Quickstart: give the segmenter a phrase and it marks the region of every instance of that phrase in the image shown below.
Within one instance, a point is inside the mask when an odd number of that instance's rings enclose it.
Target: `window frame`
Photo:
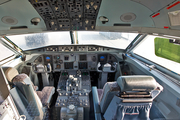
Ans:
[[[1,66],[13,60],[19,56],[23,55],[22,54],[20,50],[18,50],[20,49],[15,46],[14,47],[14,43],[13,45],[10,41],[3,37],[1,37],[0,40],[0,44],[1,44],[8,49],[14,53],[15,54],[10,55],[7,57],[1,60],[0,59],[0,64]]]

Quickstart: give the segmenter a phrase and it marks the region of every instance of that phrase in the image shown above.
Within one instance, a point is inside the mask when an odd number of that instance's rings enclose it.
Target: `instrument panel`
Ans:
[[[86,53],[56,53],[49,55],[50,54],[45,54],[40,56],[36,58],[34,62],[37,64],[42,64],[47,65],[49,63],[51,64],[52,68],[53,71],[57,72],[63,70],[86,70],[95,71],[97,70],[97,66],[98,62],[103,63],[101,64],[110,63],[117,62],[116,58],[111,54],[104,54]]]

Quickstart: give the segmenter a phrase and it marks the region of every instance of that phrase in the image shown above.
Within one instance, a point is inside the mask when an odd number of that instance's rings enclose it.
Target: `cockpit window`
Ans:
[[[180,74],[179,67],[180,69],[180,65],[179,61],[180,57],[179,56],[180,46],[179,44],[171,43],[171,39],[170,42],[168,38],[160,37],[149,35],[134,49],[134,51],[133,52],[138,55],[143,57],[147,59],[164,67],[176,73]]]
[[[130,33],[114,32],[103,32],[95,31],[97,32],[91,31],[78,31],[77,34],[78,41],[76,42],[79,44],[92,44],[106,46],[116,48],[122,49],[126,49],[126,48],[134,39],[138,34],[136,33]]]
[[[9,57],[15,54],[15,53],[6,47],[0,42],[0,53],[1,57],[0,58],[0,62]]]
[[[126,48],[134,39],[138,34],[136,33],[130,33],[112,32],[102,32],[96,31],[98,32],[88,31],[76,31],[72,33],[74,39],[73,41],[75,40],[74,44],[88,44],[99,45],[116,48],[121,49],[126,49]],[[72,41],[70,36],[70,32],[68,31],[64,32],[51,32],[47,33],[29,34],[21,35],[7,36],[7,38],[11,40],[11,41],[23,50],[27,50],[42,47],[52,45],[67,45],[71,44]]]
[[[50,32],[48,33],[43,33],[31,34],[19,35],[7,36],[7,38],[8,38],[19,47],[23,50],[33,49],[36,48],[52,45],[64,45],[71,44],[71,42],[70,33],[68,32]]]

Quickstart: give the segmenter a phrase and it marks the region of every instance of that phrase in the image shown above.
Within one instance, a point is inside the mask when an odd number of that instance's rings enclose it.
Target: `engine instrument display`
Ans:
[[[65,62],[64,65],[65,69],[73,69],[73,62]]]
[[[79,62],[79,69],[87,69],[88,65],[87,62]]]

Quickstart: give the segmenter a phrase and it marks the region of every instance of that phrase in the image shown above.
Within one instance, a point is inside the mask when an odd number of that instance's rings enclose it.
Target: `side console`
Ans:
[[[71,118],[75,120],[88,120],[89,118],[90,103],[89,100],[89,94],[91,90],[91,84],[90,75],[89,71],[83,70],[85,71],[79,71],[81,70],[76,71],[72,70],[73,71],[65,71],[61,72],[61,75],[58,83],[57,90],[59,94],[56,103],[56,107],[60,107],[61,108],[60,113],[60,119],[67,120],[68,120]]]

